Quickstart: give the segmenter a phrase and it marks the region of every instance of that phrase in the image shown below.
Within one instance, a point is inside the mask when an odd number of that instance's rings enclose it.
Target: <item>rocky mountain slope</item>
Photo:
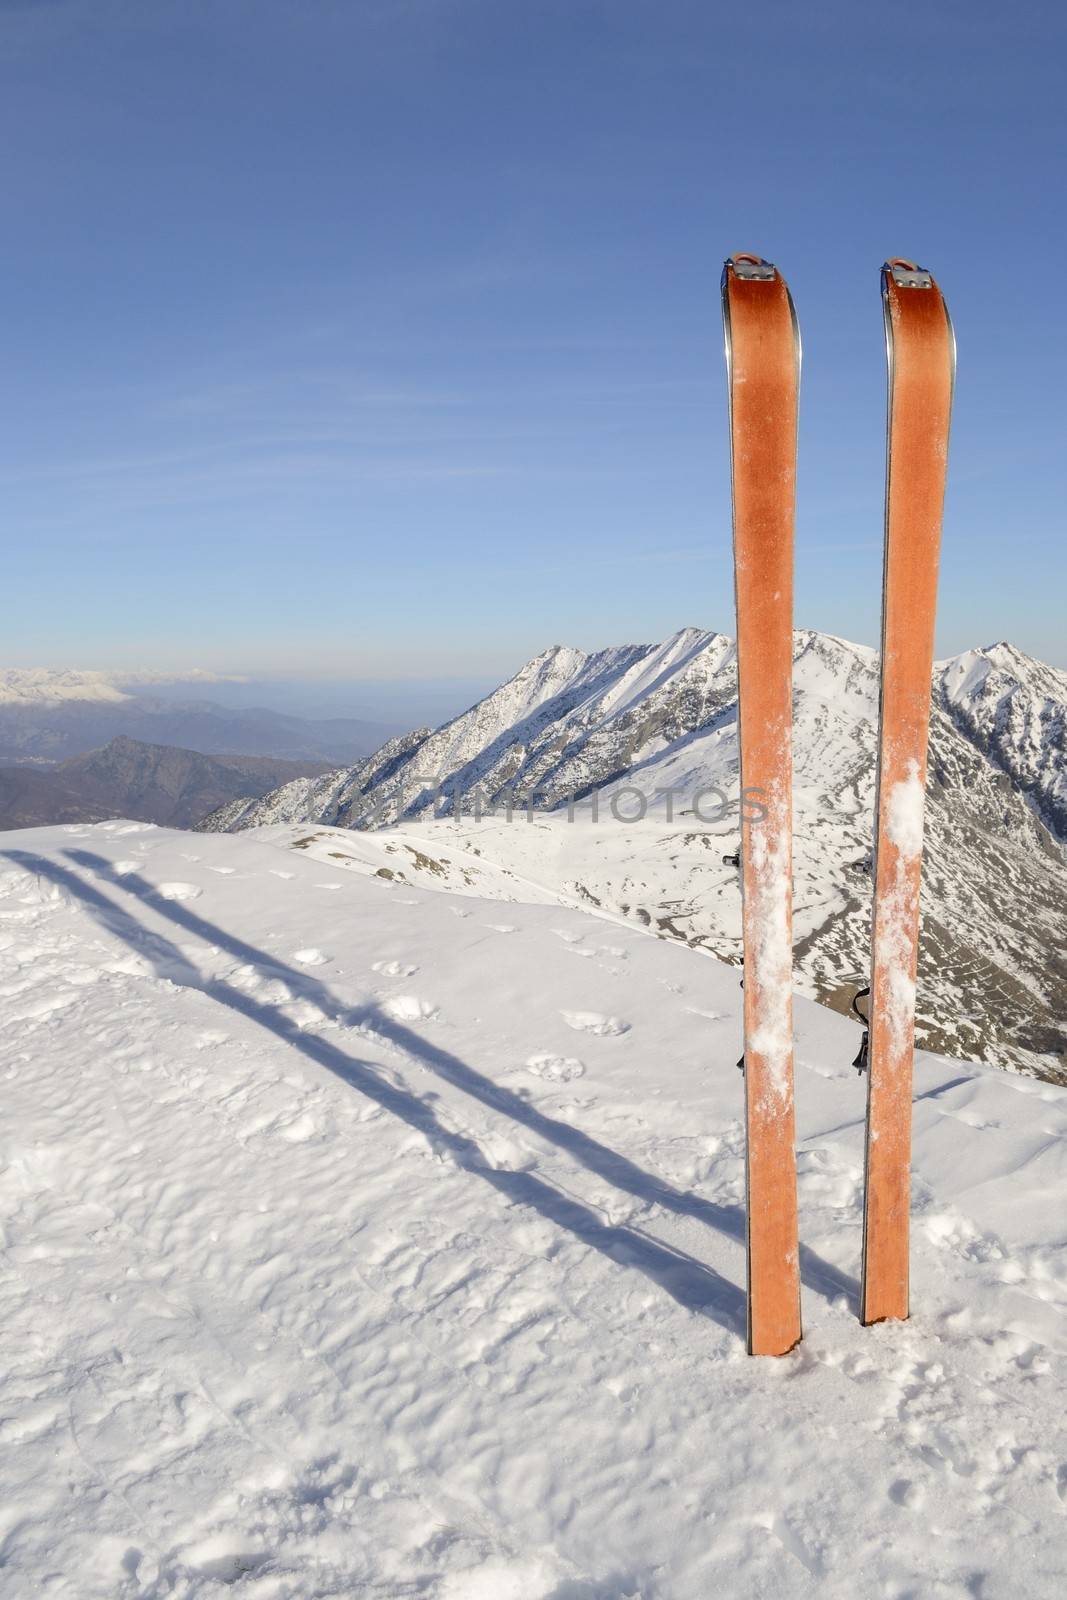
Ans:
[[[434,878],[457,888],[456,849],[521,879],[738,962],[740,934],[736,873],[721,860],[737,842],[736,663],[731,639],[689,628],[658,645],[622,647],[589,655],[561,646],[545,652],[489,697],[439,729],[391,741],[370,758],[317,780],[301,779],[256,802],[233,802],[203,823],[212,832],[291,822],[362,831],[390,824],[418,853],[444,865]],[[1067,676],[1002,643],[942,662],[936,670],[928,801],[928,835],[920,980],[920,1036],[928,1047],[1057,1078],[1067,1075],[1067,957],[1061,954],[1067,899]],[[871,823],[874,792],[878,681],[874,651],[810,631],[797,634],[795,656],[796,963],[799,987],[837,1009],[846,1009],[868,963]],[[510,825],[500,815],[510,798],[517,811]],[[347,846],[359,866],[365,846]]]
[[[983,650],[970,651],[942,665],[938,681],[939,703],[968,739],[1031,800],[1034,809],[1062,841],[1067,835],[1067,673],[1030,658],[1005,642]]]
[[[44,769],[21,766],[0,769],[0,828],[19,828],[63,822],[89,822],[118,817],[189,827],[226,800],[255,798],[303,773],[321,771],[322,763],[293,762],[243,755],[206,756],[190,750],[143,743],[120,736],[103,748]]]
[[[103,821],[117,814],[104,805],[92,802],[74,785],[63,780],[58,767],[25,766],[0,767],[0,829],[18,829],[45,825]]]

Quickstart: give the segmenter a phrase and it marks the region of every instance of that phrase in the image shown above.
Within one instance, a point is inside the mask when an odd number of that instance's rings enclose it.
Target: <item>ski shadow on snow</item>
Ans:
[[[10,860],[71,892],[102,925],[150,962],[157,975],[199,991],[256,1022],[420,1132],[431,1143],[515,1203],[527,1205],[615,1261],[637,1267],[687,1308],[709,1316],[733,1332],[745,1332],[745,1292],[713,1269],[632,1227],[606,1225],[592,1209],[565,1195],[531,1173],[493,1169],[475,1140],[442,1125],[429,1102],[385,1080],[374,1064],[349,1055],[332,1042],[302,1030],[281,1013],[220,979],[203,977],[177,947],[74,872],[47,858],[14,849],[5,853]],[[378,1005],[344,1005],[321,981],[216,926],[181,903],[164,899],[149,882],[135,873],[117,874],[108,859],[80,849],[66,852],[70,861],[145,903],[155,913],[268,976],[281,978],[295,995],[316,1004],[327,1018],[361,1031],[370,1041],[395,1049],[494,1112],[508,1118],[566,1152],[593,1173],[640,1200],[700,1221],[745,1247],[744,1211],[676,1189],[584,1132],[541,1111],[523,1097],[483,1076],[455,1055],[385,1014]],[[858,1284],[807,1246],[800,1245],[801,1276],[807,1286],[829,1300],[843,1296],[854,1306],[858,1300]]]

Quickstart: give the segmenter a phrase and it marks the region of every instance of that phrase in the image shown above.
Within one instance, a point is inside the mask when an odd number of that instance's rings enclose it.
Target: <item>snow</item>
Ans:
[[[658,645],[648,648],[648,653],[620,675],[619,680],[603,695],[598,709],[605,719],[640,703],[672,680],[695,670],[699,676],[709,681],[716,670],[733,651],[732,641],[723,636],[688,626]]]
[[[120,702],[129,698],[106,673],[88,671],[8,668],[0,670],[0,705],[32,705],[51,704],[64,701]]]
[[[889,841],[906,860],[913,861],[922,855],[925,792],[918,761],[912,759],[908,764],[908,777],[892,786],[886,804],[886,835]]]
[[[920,1054],[915,1079],[913,1319],[864,1331],[856,1319],[865,1084],[850,1069],[857,1029],[801,997],[795,1005],[805,1340],[787,1359],[755,1361],[744,1354],[743,1139],[738,972],[693,949],[557,903],[534,903],[450,892],[428,867],[405,883],[328,859],[333,841],[293,850],[292,833],[193,836],[125,823],[0,835],[0,1030],[6,1111],[0,1130],[0,1554],[4,1594],[94,1600],[354,1600],[709,1600],[709,1596],[1015,1600],[1061,1594],[1067,1494],[1063,1362],[1067,1331],[1067,1093],[1051,1085]],[[567,1014],[626,1025],[575,1029]]]
[[[40,706],[72,701],[114,703],[130,700],[129,688],[156,684],[240,682],[245,680],[200,669],[192,669],[175,673],[144,671],[114,672],[72,669],[30,668],[0,668],[0,705],[17,705]]]
[[[751,951],[746,968],[752,991],[752,1013],[754,1025],[746,1041],[746,1050],[761,1058],[766,1070],[760,1081],[770,1102],[761,1108],[771,1115],[789,1102],[792,1092],[792,940],[791,811],[788,782],[779,781],[764,793],[765,816],[748,822],[744,828],[742,850],[750,852],[751,866],[745,889],[744,917],[751,925]],[[789,729],[778,729],[778,746],[790,757]]]
[[[908,777],[893,783],[885,800],[885,847],[886,871],[878,863],[883,892],[873,920],[874,965],[872,1013],[884,1018],[890,1050],[882,1061],[883,1071],[895,1072],[906,1066],[915,1031],[917,985],[915,979],[917,930],[919,925],[919,873],[922,857],[925,794],[919,762],[914,759],[904,764]]]

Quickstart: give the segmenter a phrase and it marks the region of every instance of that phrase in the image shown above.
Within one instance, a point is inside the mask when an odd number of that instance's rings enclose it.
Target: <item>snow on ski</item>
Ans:
[[[895,258],[881,269],[889,381],[879,757],[875,825],[875,861],[861,1317],[865,1324],[909,1315],[909,1215],[913,1052],[924,805],[939,548],[955,362],[954,337],[944,300],[930,272]]]
[[[792,610],[796,437],[800,347],[792,301],[785,281],[772,263],[743,253],[726,260],[722,293],[729,391],[738,659],[744,966],[744,1032],[748,1305],[748,1349],[753,1355],[782,1355],[801,1338],[793,1075],[792,970]]]

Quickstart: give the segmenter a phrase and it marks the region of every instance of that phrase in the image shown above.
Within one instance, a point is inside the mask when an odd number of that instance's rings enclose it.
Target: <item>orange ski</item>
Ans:
[[[911,1123],[915,1004],[924,805],[939,551],[956,349],[947,309],[931,273],[896,258],[881,269],[889,386],[879,757],[875,827],[875,860],[861,1319],[865,1324],[908,1317]]]
[[[783,1355],[801,1338],[793,1076],[792,972],[792,607],[795,479],[800,350],[795,315],[787,284],[772,264],[752,255],[734,255],[724,265],[722,291],[730,405],[741,781],[741,854],[743,906],[748,1310],[748,1349],[752,1355]]]

